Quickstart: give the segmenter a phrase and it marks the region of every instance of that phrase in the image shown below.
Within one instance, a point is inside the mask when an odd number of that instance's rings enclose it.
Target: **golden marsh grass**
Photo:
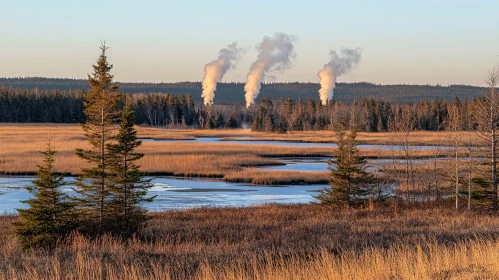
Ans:
[[[332,156],[333,149],[326,147],[300,147],[269,145],[241,144],[227,144],[222,141],[218,143],[186,142],[145,142],[138,150],[146,155],[139,163],[143,171],[155,174],[186,176],[217,177],[232,181],[238,180],[246,182],[266,182],[273,184],[292,182],[302,183],[324,181],[324,174],[313,174],[305,172],[284,173],[247,170],[248,167],[278,164],[283,164],[272,157],[301,156]],[[7,174],[13,174],[32,173],[36,171],[36,165],[41,162],[42,158],[38,151],[44,149],[50,137],[53,148],[60,152],[56,156],[56,171],[77,175],[86,163],[78,158],[74,153],[76,148],[88,148],[88,144],[79,125],[52,125],[48,124],[32,125],[6,125],[0,125],[0,173]],[[251,132],[247,130],[168,130],[159,128],[137,127],[139,138],[170,139],[192,139],[196,137],[235,137],[252,136],[260,139],[306,141],[333,141],[333,133],[324,131],[298,132],[291,134],[278,134]],[[402,157],[402,153],[388,150],[363,149],[360,154],[374,158]],[[381,143],[393,135],[381,133],[361,133],[360,140],[372,143]],[[411,151],[410,157],[430,157],[434,155],[434,151],[425,149]],[[423,137],[432,139],[442,134],[429,132],[416,132]],[[291,177],[284,180],[287,175]]]
[[[243,208],[206,208],[158,213],[153,213],[151,222],[136,238],[124,241],[106,236],[92,240],[77,235],[51,253],[23,251],[12,233],[11,222],[17,220],[16,216],[0,216],[0,279],[234,279],[496,279],[499,275],[499,218],[496,214],[454,211],[451,205],[426,204],[418,209],[407,205],[395,204],[388,207],[375,207],[371,209],[338,209],[310,204],[306,205],[267,205]]]

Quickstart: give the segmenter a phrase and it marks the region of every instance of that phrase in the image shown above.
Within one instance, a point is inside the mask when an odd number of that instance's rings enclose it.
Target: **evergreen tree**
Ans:
[[[218,113],[218,115],[215,123],[215,127],[218,128],[224,128],[225,124],[225,119],[223,114],[222,113]]]
[[[367,166],[365,157],[359,157],[359,151],[357,147],[356,132],[355,128],[351,130],[349,134],[345,133],[346,123],[344,120],[341,126],[338,126],[335,130],[338,146],[334,153],[334,157],[328,161],[328,170],[330,171],[329,184],[330,187],[320,190],[320,194],[315,196],[321,203],[328,204],[334,204],[344,206],[359,206],[363,204],[372,196],[375,185],[375,181],[372,175],[366,171]]]
[[[107,48],[104,43],[100,48],[101,54],[96,65],[93,66],[94,72],[92,76],[88,74],[88,79],[91,89],[84,97],[85,114],[88,120],[82,126],[86,136],[91,144],[91,148],[87,150],[81,149],[77,149],[77,155],[91,164],[91,167],[82,169],[82,174],[77,180],[75,191],[79,194],[78,205],[79,214],[85,225],[82,230],[91,233],[97,232],[99,234],[103,233],[110,217],[109,202],[112,198],[109,187],[110,183],[108,161],[110,154],[107,144],[112,140],[114,127],[113,129],[112,124],[120,114],[116,108],[121,95],[117,93],[118,87],[112,83],[113,77],[110,73],[112,66],[108,63],[106,55]]]
[[[238,124],[237,119],[233,116],[231,115],[228,121],[226,126],[228,127],[226,128],[231,128],[233,129],[238,128]]]
[[[135,149],[141,145],[141,141],[137,141],[137,132],[134,127],[134,112],[129,102],[125,101],[125,105],[121,115],[121,121],[118,134],[116,136],[117,144],[108,144],[108,149],[112,155],[109,165],[111,173],[111,192],[113,199],[111,202],[114,220],[113,231],[125,235],[130,235],[137,231],[146,220],[146,211],[141,205],[141,203],[152,201],[154,197],[146,198],[147,191],[152,187],[151,180],[144,179],[136,162],[144,156],[144,154],[135,152]]]
[[[56,151],[52,150],[49,142],[47,149],[41,153],[44,155],[44,164],[38,166],[37,178],[32,182],[33,186],[25,188],[35,197],[21,202],[28,204],[30,208],[24,209],[17,209],[20,216],[20,221],[15,223],[15,231],[23,247],[28,248],[44,248],[53,249],[56,245],[58,239],[63,238],[73,230],[75,225],[73,212],[74,206],[67,194],[60,189],[65,183],[62,175],[54,173],[54,155]]]

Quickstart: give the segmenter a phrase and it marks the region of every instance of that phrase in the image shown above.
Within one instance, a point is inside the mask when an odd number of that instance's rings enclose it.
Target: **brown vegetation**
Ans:
[[[9,215],[0,217],[0,261],[0,279],[184,279],[192,277],[200,279],[357,279],[411,279],[480,277],[495,278],[498,274],[499,245],[495,240],[499,235],[499,217],[493,214],[455,211],[450,204],[440,206],[430,204],[416,208],[395,204],[389,207],[376,207],[372,209],[339,209],[315,205],[268,205],[244,208],[205,208],[152,214],[150,225],[136,238],[125,242],[108,237],[91,240],[75,235],[67,246],[60,246],[54,253],[36,252],[23,252],[11,231],[11,222],[18,218]]]
[[[320,148],[309,149],[288,147],[268,146],[264,149],[256,145],[224,145],[223,142],[219,143],[144,142],[139,151],[145,153],[144,158],[139,162],[145,172],[168,174],[172,174],[180,176],[194,176],[221,177],[230,171],[240,171],[243,167],[279,164],[281,162],[267,158],[271,156],[302,155],[306,156],[321,155],[329,155],[328,149]],[[38,152],[50,137],[54,149],[58,150],[56,165],[56,170],[77,175],[81,167],[85,166],[85,162],[78,159],[74,153],[76,147],[85,148],[89,146],[80,127],[76,125],[48,125],[22,126],[2,125],[0,129],[0,173],[32,173],[36,171],[36,165],[42,160]],[[160,138],[169,136],[170,130],[138,127],[138,136],[146,138]],[[185,138],[173,135],[172,138]]]
[[[295,147],[271,145],[254,145],[215,143],[188,142],[144,142],[138,151],[145,153],[145,157],[139,161],[143,171],[155,174],[183,176],[216,177],[222,178],[226,176],[226,180],[244,182],[255,182],[274,184],[314,182],[323,182],[325,177],[319,174],[312,174],[305,172],[294,172],[291,179],[283,180],[283,173],[257,172],[244,169],[248,167],[282,164],[283,163],[271,157],[312,156],[329,156],[333,153],[331,148],[323,147]],[[85,162],[77,158],[75,154],[75,148],[87,148],[88,146],[80,126],[76,125],[1,125],[0,130],[0,173],[7,174],[27,174],[36,172],[36,166],[41,160],[38,150],[45,145],[47,139],[51,137],[53,146],[58,152],[56,160],[56,171],[70,173],[74,175],[79,173],[81,168],[85,166]],[[168,130],[156,128],[138,127],[139,138],[169,139],[191,139],[198,136],[242,137],[243,136],[264,137],[277,140],[289,136],[277,134],[250,132],[246,130]],[[293,140],[310,141],[313,136],[324,141],[330,141],[332,136],[330,132],[318,131],[294,133],[288,137]],[[362,155],[374,158],[380,158],[401,157],[392,151],[371,149],[361,151]],[[416,150],[411,152],[411,157],[431,157],[435,151],[429,150]],[[376,143],[375,136],[371,137],[367,134],[361,134],[363,139],[369,138]],[[373,135],[383,135],[383,133],[373,133]],[[424,132],[428,135],[435,134],[430,132]],[[312,179],[311,175],[320,175]]]
[[[256,169],[249,169],[241,171],[228,173],[223,179],[227,182],[236,182],[249,183],[261,185],[283,185],[306,184],[327,184],[329,175],[328,172],[308,172],[286,171],[264,171]]]
[[[307,142],[312,143],[332,143],[334,140],[334,132],[331,130],[307,131],[295,131],[291,133],[279,133],[257,132],[249,130],[239,129],[206,130],[180,129],[168,130],[168,136],[163,136],[156,134],[151,134],[150,138],[161,139],[191,139],[197,137],[220,137],[226,140],[241,140],[241,137],[250,137],[252,138],[243,140],[276,141]],[[358,132],[358,140],[359,144],[386,144],[403,145],[405,140],[404,138],[405,132]],[[447,132],[443,131],[413,131],[409,140],[409,145],[442,145],[444,139],[448,137]],[[471,132],[462,131],[463,138],[467,137],[471,134],[474,140],[478,140],[478,136]]]

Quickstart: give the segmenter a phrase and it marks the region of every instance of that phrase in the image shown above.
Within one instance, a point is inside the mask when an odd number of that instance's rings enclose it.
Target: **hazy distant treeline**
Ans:
[[[449,101],[456,96],[463,100],[478,97],[484,92],[484,88],[478,87],[458,85],[444,86],[414,85],[377,85],[369,83],[338,83],[333,97],[338,101],[349,102],[363,98],[376,98],[398,103],[407,103],[427,99],[433,100],[437,98]],[[45,90],[87,90],[89,86],[86,79],[27,78],[0,78],[0,87]],[[202,104],[201,92],[202,88],[201,82],[179,82],[177,83],[118,83],[122,92],[139,93],[172,93],[176,95],[184,95],[190,93],[195,104]],[[259,103],[263,97],[268,96],[275,99],[282,97],[296,99],[319,99],[319,83],[301,83],[295,82],[293,83],[270,83],[262,84],[261,93],[255,103]],[[214,100],[215,104],[223,104],[227,105],[237,102],[243,104],[244,100],[244,83],[218,83]]]
[[[83,103],[84,99],[84,91],[78,90],[69,90],[65,91],[55,90],[46,91],[38,90],[10,89],[2,88],[0,91],[0,122],[15,123],[82,123],[86,120]],[[132,99],[136,123],[141,124],[147,124],[157,126],[177,125],[190,126],[195,125],[196,113],[192,99],[190,95],[156,94],[132,94]]]
[[[241,102],[230,105],[215,105],[207,107],[194,101],[190,94],[178,95],[157,93],[145,94],[131,94],[132,105],[135,112],[135,120],[137,124],[165,127],[199,127],[208,129],[215,128],[251,128],[258,131],[268,131],[283,132],[297,130],[318,130],[331,129],[332,124],[344,119],[362,131],[391,131],[400,128],[401,121],[406,128],[421,130],[438,130],[445,129],[450,109],[466,116],[470,112],[473,101],[461,100],[456,97],[453,101],[439,100],[423,100],[412,103],[397,103],[375,98],[363,98],[354,102],[333,101],[323,107],[318,99],[287,98],[273,99],[266,96],[256,105],[248,109]],[[31,90],[0,88],[0,122],[21,123],[81,123],[85,121],[83,101],[84,91],[78,90]],[[462,121],[463,127],[467,123]]]

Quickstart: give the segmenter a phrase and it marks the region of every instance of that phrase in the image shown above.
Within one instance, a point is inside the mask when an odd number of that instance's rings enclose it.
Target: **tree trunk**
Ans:
[[[100,202],[99,221],[98,230],[99,234],[101,233],[103,221],[104,209],[104,201],[105,179],[105,149],[104,144],[105,146],[105,136],[104,107],[102,107],[101,114],[101,185]]]
[[[491,149],[492,157],[492,176],[493,198],[493,208],[496,209],[498,208],[498,204],[497,181],[497,155],[496,148],[497,150],[496,143],[496,131],[495,110],[494,106],[496,100],[494,86],[491,89],[491,100],[490,104],[491,108],[491,120],[490,118],[491,126],[491,144],[492,151]]]
[[[459,161],[458,154],[459,144],[457,132],[458,133],[456,130],[455,154],[455,168],[456,178],[455,185],[456,183],[455,194],[455,206],[457,210],[459,207]]]
[[[468,183],[468,210],[471,210],[471,196],[472,178],[472,168],[471,147],[469,150],[469,159],[470,163],[469,166]]]
[[[493,208],[495,209],[499,208],[498,207],[497,178],[497,171],[496,144],[496,132],[495,128],[492,128],[492,133],[491,137],[492,145],[492,176],[493,196]]]

